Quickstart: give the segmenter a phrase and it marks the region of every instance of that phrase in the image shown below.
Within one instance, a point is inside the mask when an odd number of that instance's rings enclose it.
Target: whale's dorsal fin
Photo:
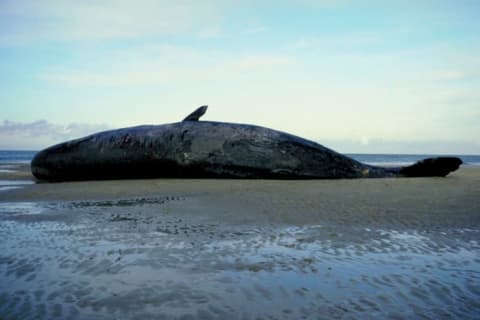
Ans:
[[[200,117],[202,117],[206,112],[208,107],[207,105],[203,105],[187,116],[183,121],[199,121]]]

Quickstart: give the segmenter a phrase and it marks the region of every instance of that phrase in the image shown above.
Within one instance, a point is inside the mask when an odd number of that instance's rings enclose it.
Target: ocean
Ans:
[[[412,164],[420,160],[431,157],[437,157],[442,155],[418,154],[346,154],[349,156],[361,162],[372,165],[387,166],[400,166]],[[24,151],[0,150],[0,164],[11,163],[29,163],[37,151]],[[447,155],[450,156],[457,156],[463,160],[464,164],[471,165],[480,165],[480,155]]]
[[[27,151],[7,150],[0,150],[0,164],[13,163],[30,163],[30,162],[36,153],[38,151]]]

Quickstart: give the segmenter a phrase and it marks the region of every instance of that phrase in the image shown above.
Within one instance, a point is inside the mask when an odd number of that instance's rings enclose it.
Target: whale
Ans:
[[[340,179],[363,178],[413,177],[444,177],[459,168],[463,161],[456,157],[444,157],[428,158],[411,165],[403,167],[382,167],[365,164],[312,141],[284,132],[256,125],[199,120],[207,112],[207,106],[202,106],[179,122],[156,125],[143,125],[100,132],[51,146],[37,153],[31,161],[31,172],[37,180],[53,181],[158,178],[216,178],[249,179]]]

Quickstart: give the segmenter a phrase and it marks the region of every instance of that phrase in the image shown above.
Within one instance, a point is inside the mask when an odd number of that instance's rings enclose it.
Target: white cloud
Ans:
[[[201,38],[204,39],[211,39],[220,37],[222,33],[221,28],[218,26],[212,26],[200,31],[201,32],[197,35]]]
[[[291,56],[268,54],[224,55],[218,59],[212,59],[216,52],[195,51],[189,48],[185,48],[169,45],[159,45],[132,51],[128,53],[120,52],[109,54],[112,71],[101,71],[80,69],[60,70],[50,70],[36,76],[40,79],[59,85],[75,88],[80,87],[124,87],[168,84],[177,83],[200,83],[210,80],[233,79],[250,75],[263,78],[271,73],[294,65],[295,61]]]
[[[96,132],[108,129],[108,125],[102,124],[72,123],[65,125],[54,124],[44,120],[40,120],[28,123],[10,121],[5,119],[0,125],[0,149],[37,149],[45,147],[49,145],[72,139],[81,137]]]
[[[222,3],[214,3],[214,1],[205,1],[185,0],[181,1],[151,0],[134,1],[122,0],[92,1],[58,0],[46,0],[42,1],[27,0],[23,1],[0,1],[0,17],[6,27],[0,30],[0,43],[7,44],[21,44],[49,40],[96,40],[126,38],[130,38],[142,36],[151,36],[194,31],[199,29],[210,30],[217,28]]]
[[[266,26],[254,24],[253,25],[247,26],[243,31],[243,33],[248,34],[258,34],[266,32],[270,29]]]
[[[97,41],[113,39],[132,39],[142,37],[153,37],[176,34],[187,34],[206,39],[219,37],[223,34],[222,25],[227,17],[239,11],[251,10],[254,17],[257,7],[269,8],[280,5],[293,5],[306,8],[344,5],[351,0],[303,0],[281,3],[277,1],[259,1],[213,0],[200,1],[196,0],[140,0],[136,1],[126,0],[81,1],[71,0],[2,0],[0,4],[0,46],[25,45],[47,41]],[[243,32],[253,34],[265,32],[269,28],[257,23],[247,25]]]
[[[370,46],[378,44],[386,37],[382,32],[363,31],[365,32],[356,31],[358,32],[350,32],[338,33],[333,35],[313,36],[303,36],[292,42],[287,44],[287,48],[292,49],[304,50],[313,49],[323,50],[350,49],[358,50],[359,47]]]

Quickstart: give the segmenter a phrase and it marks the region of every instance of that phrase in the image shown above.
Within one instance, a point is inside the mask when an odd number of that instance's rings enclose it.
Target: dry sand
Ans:
[[[252,180],[188,180],[166,179],[55,183],[33,183],[27,165],[13,165],[0,171],[0,319],[291,319],[374,318],[479,319],[480,312],[480,167],[464,167],[446,178],[377,179],[288,181]]]

